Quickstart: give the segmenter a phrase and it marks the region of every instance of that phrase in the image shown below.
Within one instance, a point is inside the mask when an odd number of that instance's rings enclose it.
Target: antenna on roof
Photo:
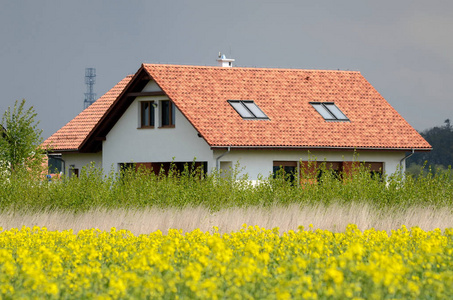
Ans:
[[[90,105],[96,101],[96,93],[94,93],[94,87],[93,89],[96,79],[96,69],[94,68],[86,68],[85,71],[85,82],[87,86],[87,92],[85,93],[84,108],[85,109],[90,106]]]
[[[218,66],[223,67],[232,67],[232,63],[236,60],[234,59],[232,59],[226,58],[225,54],[222,54],[220,51],[219,54],[217,61],[218,61]]]

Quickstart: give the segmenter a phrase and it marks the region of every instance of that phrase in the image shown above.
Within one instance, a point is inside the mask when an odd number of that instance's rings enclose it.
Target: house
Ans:
[[[55,153],[60,153],[67,172],[78,173],[81,168],[91,162],[108,172],[112,169],[116,171],[132,163],[157,170],[168,167],[172,161],[179,167],[194,160],[208,172],[214,169],[227,170],[238,162],[251,179],[257,179],[260,175],[267,176],[282,166],[287,170],[298,170],[311,160],[326,161],[331,168],[338,171],[350,168],[354,161],[364,162],[375,171],[382,171],[389,174],[405,168],[405,159],[414,151],[430,151],[431,147],[397,112],[358,71],[345,71],[256,68],[232,67],[232,59],[218,58],[219,66],[198,66],[155,64],[143,64],[135,74],[126,77],[104,95],[46,140],[44,144],[51,144]]]

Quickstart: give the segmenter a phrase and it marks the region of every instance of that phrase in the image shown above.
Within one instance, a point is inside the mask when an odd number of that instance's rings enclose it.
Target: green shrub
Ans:
[[[224,208],[232,207],[287,205],[295,203],[303,204],[318,204],[362,202],[381,208],[395,206],[407,207],[413,205],[447,207],[453,206],[453,177],[451,169],[434,173],[429,170],[422,176],[404,175],[400,172],[390,176],[370,176],[369,170],[362,166],[347,176],[330,172],[325,164],[320,164],[315,180],[303,176],[295,181],[287,180],[294,177],[283,173],[259,179],[255,185],[251,184],[246,175],[241,175],[241,170],[239,165],[227,172],[206,174],[190,165],[180,172],[173,168],[166,174],[158,174],[146,169],[126,169],[117,174],[111,173],[107,175],[92,165],[81,170],[79,177],[65,177],[49,182],[45,180],[40,182],[25,176],[14,176],[0,182],[0,210],[27,211],[38,211],[56,209],[78,212],[96,208],[112,209],[117,208],[129,208],[134,209],[150,207],[164,208],[168,207],[203,206],[215,211]]]

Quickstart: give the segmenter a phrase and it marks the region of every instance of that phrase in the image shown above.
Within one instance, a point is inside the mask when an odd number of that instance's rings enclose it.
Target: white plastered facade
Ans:
[[[102,152],[94,153],[74,153],[72,152],[68,153],[63,151],[61,159],[65,162],[64,167],[65,169],[64,174],[71,174],[71,169],[76,169],[80,171],[86,166],[92,165],[97,168],[102,168]]]
[[[405,153],[400,151],[364,151],[360,152],[348,151],[313,151],[289,149],[276,150],[234,149],[223,156],[220,160],[220,166],[225,169],[235,165],[238,161],[243,173],[247,173],[250,180],[255,180],[261,176],[266,177],[270,175],[273,171],[274,161],[289,161],[287,162],[311,161],[324,162],[322,161],[335,162],[353,161],[360,162],[368,162],[366,163],[378,162],[383,163],[384,172],[388,174],[394,173],[400,170],[404,171],[404,162],[402,170],[400,165],[401,161],[405,156]],[[227,151],[223,150],[214,151],[214,156],[216,157]]]

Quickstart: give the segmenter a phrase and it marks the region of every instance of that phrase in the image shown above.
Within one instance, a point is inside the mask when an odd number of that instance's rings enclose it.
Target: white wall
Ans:
[[[232,149],[232,151],[221,158],[219,162],[224,162],[231,161],[234,166],[238,161],[241,168],[245,168],[242,173],[247,173],[250,180],[256,180],[259,175],[266,177],[272,173],[273,169],[273,161],[307,161],[309,160],[321,162],[325,160],[328,161],[336,161],[340,162],[344,161],[375,162],[384,162],[384,173],[391,174],[399,170],[400,160],[405,157],[405,153],[400,151],[387,152],[381,151],[367,151],[355,153],[351,151],[319,151],[311,152],[300,150],[240,150]],[[216,150],[213,157],[217,157],[227,151],[223,150]]]
[[[208,162],[208,170],[216,166],[212,151],[203,138],[198,137],[198,133],[178,109],[175,112],[175,128],[159,128],[159,108],[155,109],[155,128],[140,128],[140,101],[154,101],[167,100],[166,96],[153,96],[151,97],[137,97],[120,119],[109,132],[103,144],[103,155],[102,164],[104,167],[104,172],[109,172],[112,167],[114,171],[118,171],[118,164],[129,162],[165,162],[178,161],[183,162],[196,160]]]
[[[174,161],[192,161],[195,156],[198,161],[207,161],[209,171],[216,167],[216,158],[226,152],[226,150],[218,150],[212,151],[203,139],[199,138],[195,130],[177,110],[176,117],[176,126],[172,129],[135,129],[127,130],[123,128],[117,128],[116,133],[122,138],[122,142],[114,138],[115,131],[111,130],[104,144],[104,159],[101,153],[63,153],[62,158],[65,162],[66,174],[69,174],[69,166],[73,165],[80,170],[94,161],[96,167],[109,166],[103,172],[109,172],[112,165],[116,171],[119,162],[159,162],[172,161],[174,156]],[[400,169],[399,163],[406,153],[397,151],[391,152],[377,151],[373,152],[369,151],[354,154],[348,151],[333,151],[329,152],[323,151],[311,152],[300,150],[243,150],[233,149],[219,160],[221,169],[227,169],[239,162],[243,174],[247,173],[250,180],[256,180],[260,174],[266,178],[273,172],[273,161],[300,161],[315,160],[319,162],[324,161],[335,161],[384,162],[384,172],[391,174]],[[152,140],[156,139],[161,139],[158,145]],[[110,161],[107,160],[107,152],[110,156]],[[111,143],[106,147],[107,140]],[[117,154],[119,159],[114,159]],[[125,134],[123,130],[130,133]]]
[[[65,175],[69,175],[70,166],[73,164],[75,169],[79,169],[79,173],[81,171],[83,167],[88,165],[92,163],[93,162],[97,168],[102,168],[102,152],[96,153],[66,153],[62,152],[62,158],[65,162]]]

